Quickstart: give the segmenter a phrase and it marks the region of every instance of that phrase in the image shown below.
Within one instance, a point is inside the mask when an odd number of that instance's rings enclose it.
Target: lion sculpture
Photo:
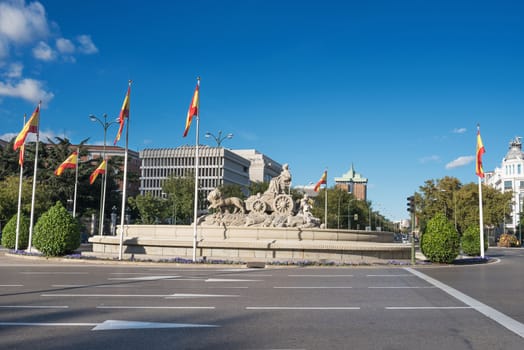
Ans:
[[[214,209],[218,208],[222,214],[224,213],[224,209],[229,207],[233,207],[233,213],[238,213],[239,211],[243,214],[245,213],[245,209],[243,200],[237,197],[222,198],[222,194],[218,189],[214,189],[208,194],[207,199],[210,204],[208,209]]]

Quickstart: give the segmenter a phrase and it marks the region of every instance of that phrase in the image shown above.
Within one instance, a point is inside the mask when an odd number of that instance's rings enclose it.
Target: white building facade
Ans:
[[[502,192],[512,191],[513,197],[511,207],[510,220],[505,222],[505,228],[515,231],[518,228],[519,218],[523,208],[524,196],[524,155],[522,148],[521,137],[516,137],[510,142],[508,151],[502,162],[501,167],[496,169],[492,172],[486,172],[485,175],[484,183]]]
[[[255,150],[232,150],[221,147],[212,147],[201,144],[198,149],[199,158],[199,190],[205,193],[205,197],[213,189],[225,184],[240,185],[247,196],[247,189],[251,182],[260,181],[266,181],[279,174],[282,169],[281,165]],[[171,175],[178,177],[194,174],[195,168],[195,146],[181,146],[176,148],[148,149],[141,150],[139,156],[141,161],[140,174],[140,194],[144,195],[148,193],[155,197],[163,197],[162,184]]]

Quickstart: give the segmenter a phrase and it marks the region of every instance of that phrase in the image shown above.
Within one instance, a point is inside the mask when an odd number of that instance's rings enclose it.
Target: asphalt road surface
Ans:
[[[179,266],[172,264],[140,264],[77,262],[0,256],[0,349],[127,349],[366,349],[489,349],[524,350],[524,249],[490,249],[488,255],[495,256],[499,262],[481,265],[438,266],[305,267],[249,269],[232,266]]]

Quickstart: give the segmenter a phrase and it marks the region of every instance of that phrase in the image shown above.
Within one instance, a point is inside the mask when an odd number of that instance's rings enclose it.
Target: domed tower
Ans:
[[[523,209],[524,195],[524,155],[522,148],[521,137],[516,137],[509,142],[509,149],[506,155],[502,160],[502,164],[500,168],[497,168],[486,177],[486,184],[495,188],[502,192],[511,191],[513,194],[511,218],[511,221],[506,223],[505,228],[512,230],[518,229],[519,216]]]

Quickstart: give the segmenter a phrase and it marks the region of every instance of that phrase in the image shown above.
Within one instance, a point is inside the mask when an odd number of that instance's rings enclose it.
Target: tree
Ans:
[[[164,182],[162,186],[162,190],[166,195],[167,207],[172,209],[172,211],[168,217],[173,217],[176,223],[188,223],[192,222],[191,218],[193,217],[194,207],[194,177],[190,174],[187,176],[181,177],[177,177],[173,175],[169,176]],[[205,198],[199,198],[199,203],[203,203]]]
[[[2,182],[2,186],[0,186],[0,222],[5,222],[18,212],[18,207],[19,181],[19,176],[7,176]],[[46,184],[40,184],[36,186],[35,199],[35,210],[34,217],[35,219],[51,206],[51,202],[48,189],[47,189]],[[22,213],[29,215],[31,211],[32,189],[32,179],[24,178],[22,185],[22,196],[21,200],[22,206]]]
[[[437,213],[433,218],[428,221],[427,226],[421,237],[420,247],[422,252],[431,262],[442,263],[451,263],[458,256],[460,249],[460,238],[450,221],[447,220],[443,213]]]
[[[128,201],[129,205],[134,209],[138,210],[140,216],[136,222],[140,224],[155,224],[163,221],[167,217],[166,212],[167,207],[166,204],[166,200],[162,198],[154,197],[149,193],[145,195],[139,195],[134,198],[129,198]]]
[[[443,179],[433,180],[427,180],[424,185],[420,187],[420,193],[415,193],[415,202],[417,219],[419,219],[421,230],[424,231],[427,222],[438,213],[441,213],[448,221],[453,222],[453,225],[460,234],[469,226],[479,225],[479,207],[478,184],[470,183],[463,185],[458,179],[451,177],[444,177]],[[509,213],[511,209],[512,192],[501,192],[489,186],[482,185],[484,226],[498,226],[503,220],[504,212]]]
[[[40,217],[34,228],[34,246],[44,254],[48,256],[57,256],[72,252],[80,246],[80,227],[78,223],[58,200],[55,205],[52,207]]]

